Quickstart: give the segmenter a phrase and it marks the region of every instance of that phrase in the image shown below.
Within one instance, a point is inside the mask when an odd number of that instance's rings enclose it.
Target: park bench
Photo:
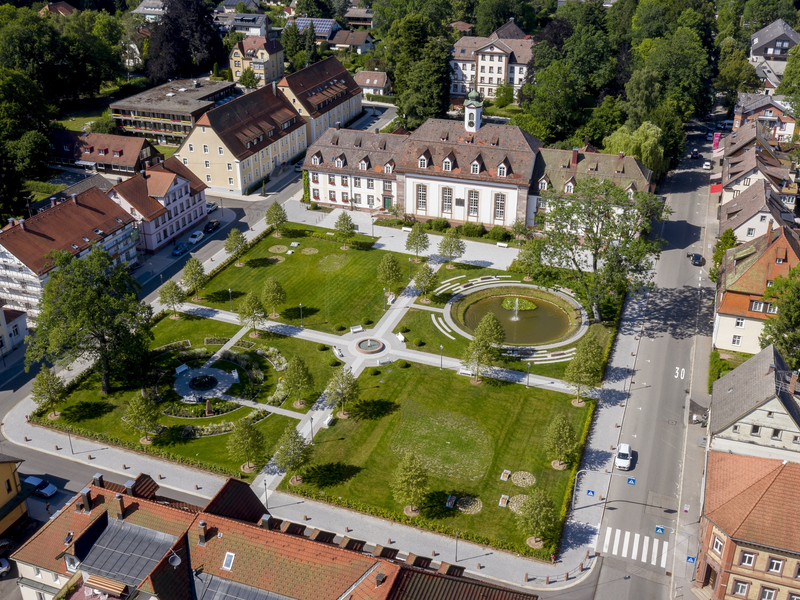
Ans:
[[[497,247],[505,248],[509,248],[508,243],[502,242],[497,242]]]
[[[402,227],[402,231],[407,232],[411,232],[412,230],[412,228],[410,227],[404,227],[406,226]]]
[[[333,346],[333,350],[336,356],[340,359],[344,359],[345,357],[343,352],[340,348]]]
[[[361,325],[357,325],[350,328],[351,333],[360,333],[364,331],[363,327]]]

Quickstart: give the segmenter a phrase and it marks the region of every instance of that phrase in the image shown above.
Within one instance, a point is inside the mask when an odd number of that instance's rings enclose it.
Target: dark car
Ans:
[[[691,157],[692,159],[696,159],[699,158],[699,154],[698,149],[693,149],[691,153]]]
[[[704,263],[704,258],[701,254],[695,253],[691,255],[691,264],[694,266],[702,266]]]
[[[203,233],[209,234],[220,228],[220,222],[217,220],[212,220],[207,223],[203,229]]]
[[[174,256],[180,256],[185,253],[189,250],[189,245],[186,243],[183,243],[179,244],[173,249],[172,254]]]

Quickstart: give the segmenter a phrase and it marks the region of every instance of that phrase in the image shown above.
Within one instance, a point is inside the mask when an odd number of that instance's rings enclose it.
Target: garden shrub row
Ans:
[[[707,387],[708,394],[711,394],[713,390],[713,383],[732,370],[730,364],[728,361],[721,359],[719,351],[714,350],[710,353],[709,362],[709,371]]]
[[[179,418],[206,418],[206,408],[205,403],[198,405],[192,405],[173,403],[166,407],[162,412],[163,415]],[[239,404],[233,401],[225,400],[221,400],[215,398],[211,400],[211,407],[215,416],[219,416],[231,412],[240,408]]]
[[[479,223],[468,222],[454,227],[462,236],[469,238],[480,239],[484,237],[496,242],[509,242],[513,237],[512,233],[502,226],[497,225],[487,232],[484,226]],[[426,221],[422,224],[424,229],[439,232],[444,232],[449,229],[453,228],[447,220],[443,218],[435,218]],[[382,225],[398,227],[407,227],[412,226],[415,222],[398,219],[391,219],[389,220],[382,220],[378,223]]]
[[[157,355],[176,350],[185,348],[189,348],[191,344],[190,340],[182,340],[167,344],[151,350],[151,355]]]
[[[371,249],[375,242],[375,240],[366,236],[353,236],[345,242],[346,245],[359,250],[366,250]],[[309,234],[312,237],[329,241],[334,237],[330,236],[325,232],[314,231]]]
[[[234,429],[236,423],[228,421],[226,422],[214,423],[206,425],[186,425],[183,429],[181,437],[188,438],[197,438],[228,433]],[[255,409],[246,416],[241,419],[241,421],[247,421],[256,424],[267,417],[273,414],[265,409]]]
[[[396,99],[395,96],[389,96],[377,94],[365,94],[367,101],[378,102],[382,102],[386,103],[395,104]]]

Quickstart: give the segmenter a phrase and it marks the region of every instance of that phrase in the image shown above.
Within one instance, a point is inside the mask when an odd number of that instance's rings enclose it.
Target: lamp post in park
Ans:
[[[301,328],[302,330],[303,326],[303,320],[302,307],[302,303],[300,303],[299,306],[300,310]]]
[[[230,311],[233,312],[232,303],[232,291],[230,287],[229,289],[229,297],[230,307]]]
[[[444,369],[443,368],[443,346],[444,345],[440,344],[440,370]]]

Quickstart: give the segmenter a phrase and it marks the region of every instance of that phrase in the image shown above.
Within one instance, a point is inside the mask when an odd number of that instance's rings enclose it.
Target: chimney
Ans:
[[[381,572],[376,575],[376,587],[380,587],[385,581],[387,576],[383,573]]]
[[[72,193],[71,196],[73,204],[77,205],[77,195],[76,193]]]
[[[268,513],[264,513],[260,519],[259,522],[259,527],[260,527],[264,529],[269,529],[269,524],[271,519],[271,515]]]
[[[794,395],[796,390],[798,378],[798,374],[797,372],[793,372],[791,378],[789,386],[789,390],[790,394]]]
[[[96,473],[93,477],[93,484],[97,487],[103,488],[104,486],[104,479],[102,474],[100,473]]]
[[[8,221],[9,226],[12,226],[16,224],[16,219],[12,217],[10,217],[9,216]]]
[[[625,155],[623,151],[620,151],[619,154],[619,158],[622,159],[623,159]]]
[[[146,168],[150,168],[151,164],[150,161],[145,161],[145,166]]]
[[[134,496],[133,487],[135,485],[135,481],[133,480],[127,480],[124,485],[125,489],[125,493],[130,496]]]
[[[571,165],[573,168],[578,166],[578,159],[579,149],[577,148],[573,148],[572,151]]]
[[[273,95],[277,96],[277,83],[276,81],[272,81],[272,91]]]
[[[340,130],[341,124],[341,123],[337,121],[335,124],[335,126],[336,130]]]
[[[91,511],[92,507],[91,489],[85,486],[80,492],[82,499],[84,505],[85,505],[87,513]]]
[[[25,224],[25,219],[20,219],[19,218],[18,223],[22,231],[25,231],[25,227],[24,222]]]
[[[75,506],[76,508],[76,513],[81,513],[84,507],[84,506],[83,502],[79,501],[77,501]]]
[[[380,133],[380,129],[376,127],[374,130],[375,135]]]
[[[115,507],[116,515],[117,520],[123,520],[124,516],[124,500],[121,494],[117,493],[115,496],[114,507]]]
[[[205,547],[206,541],[206,533],[207,535],[206,523],[204,520],[200,520],[198,525],[200,530],[198,544]]]
[[[121,184],[122,183],[122,179],[121,177],[117,177],[117,184]]]
[[[51,208],[55,207],[56,203],[56,201],[54,197],[50,199],[50,208]]]

